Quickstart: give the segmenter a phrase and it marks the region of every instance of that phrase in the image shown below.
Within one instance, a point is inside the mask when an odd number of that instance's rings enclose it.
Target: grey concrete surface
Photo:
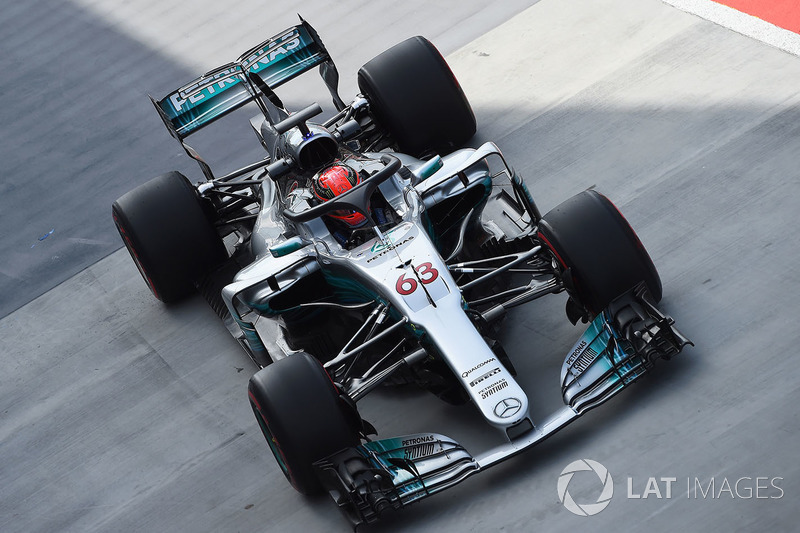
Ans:
[[[637,231],[662,274],[665,309],[697,344],[613,401],[591,413],[540,446],[400,513],[369,531],[573,531],[578,528],[600,531],[796,531],[800,475],[795,444],[800,436],[798,372],[796,362],[800,236],[795,219],[800,203],[800,106],[798,58],[653,0],[543,1],[450,54],[448,59],[474,105],[481,129],[475,141],[494,139],[524,178],[543,210],[590,186],[614,199]],[[253,367],[199,298],[168,308],[153,301],[125,252],[115,252],[0,320],[0,407],[0,531],[347,531],[346,523],[326,498],[301,498],[285,484],[249,411],[244,391]],[[531,398],[533,416],[543,416],[559,405],[558,374],[562,358],[580,331],[564,320],[562,295],[536,302],[509,317],[503,341]],[[419,392],[380,390],[360,403],[362,414],[385,436],[429,430],[448,434],[476,452],[496,440],[470,407],[451,407]],[[564,466],[580,457],[600,461],[613,476],[615,492],[609,507],[594,517],[573,516],[557,501],[556,482]],[[596,480],[576,477],[569,488],[575,500],[587,503],[598,496]],[[627,498],[643,494],[651,476],[659,484],[662,497]],[[714,497],[698,494],[695,478],[704,491],[714,479]],[[669,499],[661,478],[676,478]],[[779,487],[755,492],[765,477]],[[739,479],[739,495],[722,491],[726,479],[732,490]]]

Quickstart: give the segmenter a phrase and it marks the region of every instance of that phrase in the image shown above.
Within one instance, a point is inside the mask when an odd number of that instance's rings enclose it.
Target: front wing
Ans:
[[[385,510],[398,509],[456,484],[472,475],[539,443],[577,418],[586,411],[605,402],[646,373],[658,359],[668,359],[680,352],[685,345],[692,343],[675,328],[673,319],[662,314],[651,302],[643,283],[616,300],[592,322],[567,357],[562,368],[562,395],[566,405],[546,419],[535,423],[527,419],[507,431],[508,441],[477,455],[473,455],[453,439],[436,433],[422,433],[368,442],[355,447],[346,449],[315,463],[320,480],[341,510],[354,526],[376,521]],[[513,408],[513,398],[509,398],[509,408]]]

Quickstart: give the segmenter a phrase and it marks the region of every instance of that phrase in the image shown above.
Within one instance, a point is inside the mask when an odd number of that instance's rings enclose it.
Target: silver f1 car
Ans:
[[[354,525],[375,521],[386,509],[396,509],[444,489],[539,442],[590,409],[599,406],[652,368],[657,359],[669,359],[690,343],[656,307],[663,293],[658,272],[635,233],[609,199],[592,190],[578,194],[542,216],[524,183],[492,142],[474,149],[462,147],[477,130],[472,109],[446,62],[432,44],[420,36],[404,41],[366,63],[358,73],[359,95],[348,104],[338,96],[338,72],[315,30],[302,22],[253,48],[236,61],[213,70],[153,103],[170,133],[200,165],[206,180],[193,185],[177,171],[163,175],[122,196],[113,205],[113,219],[131,256],[155,297],[170,303],[199,290],[260,369],[249,381],[249,398],[258,423],[285,477],[302,494],[326,490]],[[527,396],[515,379],[515,369],[496,337],[500,323],[509,310],[549,294],[567,293],[566,315],[571,322],[586,321],[588,329],[567,352],[560,377],[565,406],[545,420],[531,420]],[[359,416],[356,404],[380,384],[414,384],[452,403],[472,403],[499,438],[494,448],[475,454],[445,435],[424,432],[373,441],[374,428]],[[266,153],[263,159],[227,175],[219,177],[184,139],[228,112],[254,101],[261,113],[250,122]],[[317,103],[290,115],[273,89],[317,65],[338,112],[322,124],[311,121],[323,112]]]

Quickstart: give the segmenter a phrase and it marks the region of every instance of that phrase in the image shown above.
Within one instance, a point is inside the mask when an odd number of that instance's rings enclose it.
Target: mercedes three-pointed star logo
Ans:
[[[520,400],[512,397],[513,398],[507,398],[499,402],[494,409],[494,414],[501,418],[509,418],[518,413],[522,406]]]

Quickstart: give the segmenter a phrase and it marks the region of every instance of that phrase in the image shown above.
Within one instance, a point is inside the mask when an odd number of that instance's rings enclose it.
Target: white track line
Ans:
[[[763,20],[709,0],[662,0],[666,3],[684,11],[691,13],[737,32],[793,54],[800,56],[800,35],[776,26]]]

